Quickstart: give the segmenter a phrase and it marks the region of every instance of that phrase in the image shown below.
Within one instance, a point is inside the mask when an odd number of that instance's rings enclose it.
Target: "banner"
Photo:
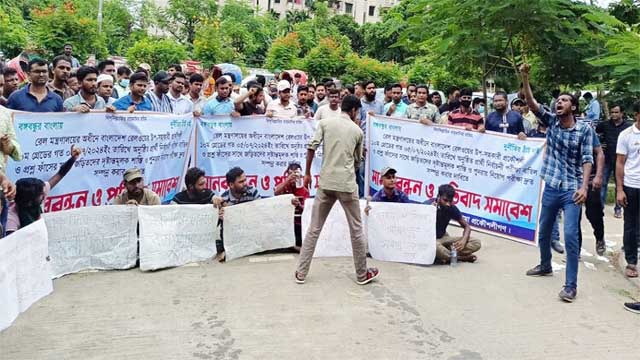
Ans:
[[[20,313],[25,311],[33,304],[53,291],[53,286],[51,278],[51,271],[48,260],[47,230],[43,220],[39,220],[23,228],[0,240],[0,331],[10,326]]]
[[[138,214],[140,230],[140,270],[145,271],[184,265],[188,263],[208,260],[216,254],[215,241],[218,237],[219,231],[217,227],[218,219],[218,211],[211,205],[164,205],[162,206],[138,206]]]
[[[224,208],[223,235],[226,259],[230,260],[264,251],[291,247],[295,245],[294,226],[294,206],[290,203],[294,197],[289,194],[262,199],[230,206]]]
[[[42,114],[17,112],[13,114],[16,133],[25,158],[19,162],[10,161],[6,173],[10,179],[33,177],[46,181],[56,173],[61,165],[69,159],[71,146],[75,145],[83,149],[83,154],[69,173],[51,192],[44,203],[44,212],[50,212],[81,207],[111,204],[115,197],[125,189],[122,176],[127,168],[138,167],[143,171],[145,184],[160,196],[167,203],[178,190],[187,159],[186,154],[192,134],[192,114],[180,115],[145,113],[128,114],[92,113],[87,114],[71,113]]]
[[[542,184],[539,174],[542,165],[544,140],[536,139],[518,140],[515,136],[492,133],[481,133],[448,126],[426,126],[411,120],[371,116],[369,130],[369,155],[368,178],[372,194],[381,189],[381,170],[388,166],[397,170],[397,187],[409,195],[412,201],[422,203],[437,196],[437,187],[442,184],[450,184],[457,190],[453,200],[469,224],[476,229],[533,245],[537,244],[537,221],[539,212]]]
[[[196,166],[202,168],[207,173],[207,187],[219,194],[228,189],[225,175],[230,168],[238,166],[244,170],[247,177],[247,183],[260,191],[261,196],[273,196],[275,187],[285,180],[284,174],[290,162],[299,162],[304,174],[307,146],[315,132],[315,121],[304,119],[290,119],[259,117],[249,117],[231,118],[227,116],[200,118],[197,122]],[[318,148],[312,169],[312,194],[316,193],[321,165],[322,148]]]
[[[56,278],[64,275],[90,269],[108,270],[113,269],[127,269],[135,266],[137,258],[137,207],[129,205],[115,206],[91,207],[51,213],[47,213],[43,215],[47,229],[49,241],[49,253],[51,260],[52,276]]]
[[[378,260],[428,265],[433,264],[436,252],[436,206],[417,204],[409,204],[378,202],[370,202],[371,209],[366,219],[369,251],[374,259]]]
[[[333,206],[326,220],[317,242],[314,257],[329,257],[352,256],[351,238],[348,224],[346,219],[346,215],[338,200]],[[305,209],[302,215],[302,230],[303,242],[311,222],[314,199],[309,199],[305,201]],[[366,228],[364,221],[365,217],[364,209],[366,205],[366,200],[360,200],[360,206],[363,232],[366,240],[367,235]]]

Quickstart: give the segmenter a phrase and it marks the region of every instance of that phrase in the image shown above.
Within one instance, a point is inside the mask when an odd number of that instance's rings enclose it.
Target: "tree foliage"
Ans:
[[[127,52],[127,58],[130,64],[134,65],[145,62],[151,65],[152,73],[161,69],[166,69],[170,64],[180,63],[188,57],[187,52],[184,46],[177,44],[173,40],[163,39],[146,38],[135,43]]]
[[[273,70],[278,69],[283,70],[296,68],[299,63],[299,60],[302,49],[298,33],[292,32],[283,37],[281,37],[275,40],[269,50],[265,62],[265,66],[269,69]]]
[[[13,57],[19,54],[27,43],[28,34],[25,27],[25,22],[22,17],[20,11],[15,7],[0,5],[0,49],[5,52],[5,56]]]
[[[162,29],[170,33],[179,42],[190,48],[193,44],[197,30],[206,19],[211,19],[216,18],[218,10],[217,2],[214,0],[200,0],[196,1],[182,0],[168,0],[167,7],[159,11],[158,22]]]

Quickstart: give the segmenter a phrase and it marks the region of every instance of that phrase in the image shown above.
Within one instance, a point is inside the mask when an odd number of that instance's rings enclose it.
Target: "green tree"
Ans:
[[[364,37],[360,28],[360,25],[349,15],[343,14],[339,14],[341,15],[336,15],[330,18],[330,23],[337,28],[340,34],[344,35],[349,38],[351,45],[353,51],[359,54],[363,53],[365,46]]]
[[[27,38],[28,34],[26,28],[21,12],[15,7],[0,5],[0,35],[0,48],[5,52],[5,56],[10,57],[10,58],[18,55],[27,44]]]
[[[409,26],[408,18],[414,13],[410,5],[414,0],[403,0],[396,6],[391,8],[383,13],[381,22],[364,24],[361,28],[364,40],[364,54],[382,61],[394,61],[398,63],[409,63],[417,48],[410,40],[414,36],[407,34],[401,39],[400,35],[406,32]],[[423,36],[429,36],[422,29],[418,32]]]
[[[361,57],[356,54],[352,53],[346,57],[344,74],[341,76],[341,80],[346,83],[354,83],[357,81],[362,81],[371,80],[375,81],[378,87],[393,83],[398,82],[401,76],[401,72],[397,65],[393,63],[383,62],[367,57]]]
[[[95,19],[86,17],[78,13],[75,6],[72,2],[66,2],[61,6],[52,6],[42,9],[36,9],[32,10],[31,15],[32,20],[30,24],[31,35],[34,45],[42,51],[46,57],[52,57],[62,52],[63,46],[66,42],[74,44],[74,52],[79,59],[86,59],[89,54],[95,54],[97,58],[104,58],[108,53],[105,44],[104,35],[98,34],[98,25]]]
[[[292,32],[283,37],[278,38],[274,40],[266,56],[265,65],[268,69],[273,70],[278,69],[283,70],[296,68],[299,63],[299,59],[302,51],[298,33]]]
[[[218,8],[216,0],[201,0],[197,1],[181,0],[168,0],[167,7],[159,11],[158,23],[162,29],[174,36],[177,41],[191,48],[195,39],[197,30],[201,26],[205,19],[213,19],[217,17]]]
[[[320,40],[319,44],[308,52],[303,61],[303,67],[311,78],[318,80],[325,77],[339,77],[343,74],[345,66],[344,60],[350,52],[350,50],[332,38],[325,38]]]
[[[194,42],[194,47],[193,51],[194,57],[209,66],[213,64],[228,62],[233,62],[236,56],[233,49],[227,46],[226,39],[220,29],[220,23],[217,19],[212,21],[206,21],[198,30]]]
[[[608,69],[611,71],[609,79],[615,90],[619,91],[626,90],[636,93],[640,93],[640,68],[638,65],[640,61],[640,34],[636,32],[628,31],[616,35],[609,38],[606,43],[607,52],[591,60],[591,65]]]
[[[169,65],[181,62],[187,58],[187,52],[184,46],[177,44],[174,40],[147,38],[135,43],[127,52],[127,58],[129,63],[134,64],[145,62],[151,65],[152,73],[162,69],[166,69]]]

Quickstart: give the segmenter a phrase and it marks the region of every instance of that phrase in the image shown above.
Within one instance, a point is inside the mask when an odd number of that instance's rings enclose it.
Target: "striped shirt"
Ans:
[[[161,99],[152,91],[148,91],[145,96],[151,103],[152,111],[156,112],[169,113],[173,113],[173,109],[170,98],[166,94],[162,94]]]
[[[577,190],[582,186],[583,176],[583,172],[582,165],[586,163],[594,164],[593,151],[593,129],[587,124],[578,120],[572,128],[561,128],[559,120],[555,114],[552,114],[541,107],[538,113],[535,114],[547,128],[547,144],[545,152],[545,159],[541,171],[541,178],[545,181],[546,185],[558,190],[568,191]]]
[[[484,120],[480,114],[474,110],[472,110],[468,113],[463,112],[461,107],[448,113],[448,124],[451,125],[464,127],[467,125],[472,125],[473,129],[477,130],[479,126],[483,124]]]
[[[235,197],[233,193],[232,193],[230,189],[226,190],[221,196],[224,202],[228,205],[235,205],[260,199],[261,198],[257,189],[253,187],[248,186],[243,189],[240,197]]]

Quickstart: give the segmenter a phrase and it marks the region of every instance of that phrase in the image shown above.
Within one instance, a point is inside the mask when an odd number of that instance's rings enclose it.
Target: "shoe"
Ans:
[[[555,251],[560,254],[564,254],[565,251],[563,246],[562,245],[559,241],[552,241],[551,244],[551,248]]]
[[[560,299],[561,299],[566,302],[573,302],[575,299],[577,295],[577,290],[572,288],[569,288],[565,286],[563,288],[559,294]]]
[[[294,275],[295,279],[295,282],[298,284],[304,284],[305,282],[306,281],[304,277],[303,277],[296,271]]]
[[[367,271],[366,276],[365,278],[361,280],[357,280],[357,284],[360,285],[365,285],[371,282],[379,276],[379,270],[376,268],[368,268]]]
[[[614,210],[614,217],[617,218],[622,218],[622,209],[619,208]]]
[[[629,311],[638,314],[640,314],[640,302],[634,302],[632,303],[624,303],[624,308]]]
[[[606,250],[606,245],[604,240],[596,240],[596,252],[599,256],[603,256]]]
[[[216,260],[221,263],[225,262],[226,260],[226,254],[224,250],[216,255]]]
[[[551,276],[553,275],[553,271],[550,267],[550,269],[544,269],[540,266],[542,265],[537,265],[537,266],[527,271],[526,274],[528,276]]]

